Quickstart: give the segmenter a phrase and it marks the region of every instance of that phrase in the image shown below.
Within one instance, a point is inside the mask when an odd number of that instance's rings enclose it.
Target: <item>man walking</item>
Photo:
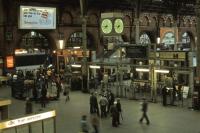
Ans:
[[[101,114],[101,118],[106,117],[107,117],[106,106],[107,108],[108,102],[108,101],[105,96],[102,95],[100,98],[99,105],[100,103]]]
[[[145,98],[143,98],[142,107],[141,112],[142,110],[143,114],[140,120],[140,123],[142,123],[144,118],[146,119],[146,124],[149,125],[150,123],[150,122],[147,115],[148,105],[148,104]]]
[[[94,95],[94,93],[91,94],[90,99],[90,114],[97,113],[98,117],[99,115],[99,111],[97,99],[96,94],[97,94],[96,91]]]

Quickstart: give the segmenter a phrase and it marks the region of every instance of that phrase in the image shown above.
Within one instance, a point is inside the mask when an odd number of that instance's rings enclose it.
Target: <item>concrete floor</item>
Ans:
[[[141,115],[140,108],[140,102],[138,101],[129,100],[125,99],[121,99],[122,106],[123,110],[123,115],[124,119],[119,127],[115,128],[111,127],[111,118],[109,117],[101,120],[100,125],[100,132],[103,133],[200,133],[200,112],[190,110],[186,108],[178,107],[162,107],[160,103],[149,103],[149,110],[148,114],[150,119],[150,125],[140,124],[138,121]],[[69,93],[71,99],[69,102],[65,103],[63,95],[59,101],[51,101],[47,106],[45,110],[49,110],[54,109],[57,111],[57,116],[56,121],[57,133],[78,133],[80,129],[80,119],[82,114],[87,114],[89,117],[89,94],[84,94],[78,91]],[[13,104],[10,107],[10,117],[15,118],[24,115],[25,102],[20,100],[12,99]],[[0,98],[10,98],[10,87],[0,87]],[[38,112],[40,108],[40,104],[34,104],[34,112]],[[91,129],[92,132],[92,126]]]

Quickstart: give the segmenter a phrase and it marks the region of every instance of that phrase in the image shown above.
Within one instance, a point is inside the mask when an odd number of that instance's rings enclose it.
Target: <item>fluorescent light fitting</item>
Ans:
[[[80,49],[80,47],[73,47],[73,49]]]
[[[100,66],[95,65],[91,65],[88,67],[96,69],[100,69]]]
[[[149,72],[149,69],[145,68],[136,68],[136,71],[141,72]]]
[[[75,64],[70,65],[73,67],[77,67],[77,68],[81,67],[81,65]]]
[[[156,73],[169,73],[169,70],[155,70]]]

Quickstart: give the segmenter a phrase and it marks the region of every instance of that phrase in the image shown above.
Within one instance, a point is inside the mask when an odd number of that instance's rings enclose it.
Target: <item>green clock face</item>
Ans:
[[[101,23],[101,29],[103,33],[108,34],[112,31],[112,21],[109,19],[104,19]]]
[[[122,19],[115,19],[114,24],[114,26],[115,32],[119,34],[122,33],[124,29],[124,25]]]

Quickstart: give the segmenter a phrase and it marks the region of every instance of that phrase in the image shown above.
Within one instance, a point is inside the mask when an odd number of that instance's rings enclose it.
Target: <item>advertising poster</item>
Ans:
[[[25,6],[20,6],[20,10],[19,25],[19,29],[56,29],[56,8],[48,7],[43,7]]]
[[[174,45],[177,41],[178,43],[178,28],[161,27],[160,30],[160,43],[164,45],[164,47],[169,48],[173,46],[171,45]]]

